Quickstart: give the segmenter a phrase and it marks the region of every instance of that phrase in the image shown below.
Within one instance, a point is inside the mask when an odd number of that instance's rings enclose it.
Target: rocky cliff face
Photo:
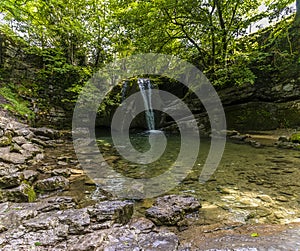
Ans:
[[[297,78],[293,78],[283,82],[269,82],[263,83],[262,79],[253,85],[248,84],[238,87],[236,86],[217,90],[219,96],[222,102],[226,116],[227,124],[228,129],[241,131],[258,130],[271,130],[279,128],[298,128],[300,125],[300,76]],[[200,128],[204,133],[209,133],[209,121],[205,109],[199,100],[191,95],[190,95],[183,100],[187,104],[197,120]],[[166,130],[176,130],[176,126],[172,123],[167,126]],[[172,105],[167,109],[176,109],[176,105]]]
[[[225,111],[228,129],[233,130],[245,131],[254,130],[273,130],[279,128],[297,128],[300,124],[300,77],[287,80],[284,82],[264,82],[260,79],[255,85],[246,84],[238,87],[236,86],[217,90],[219,96],[222,102]],[[180,84],[176,85],[173,83],[164,82],[157,86],[161,89],[171,93],[182,99],[192,112],[198,122],[199,127],[202,134],[208,135],[210,130],[209,120],[205,110],[200,100],[191,95],[185,95],[188,91]],[[161,107],[167,113],[160,117],[158,126],[168,131],[177,131],[177,127],[172,119],[166,115],[171,110],[178,109],[176,102],[170,103],[163,101]],[[116,106],[108,115],[101,114],[98,118],[98,125],[102,125],[109,126]],[[146,128],[144,114],[140,114],[132,123],[132,127]],[[126,97],[138,91],[133,85],[128,90]],[[189,121],[192,118],[182,118]]]
[[[300,124],[300,77],[297,79],[293,79],[285,83],[267,83],[263,85],[257,84],[252,86],[248,85],[239,88],[233,87],[219,91],[219,94],[225,109],[228,127],[229,129],[248,130],[270,130],[278,128],[297,128]]]
[[[0,31],[0,88],[10,85],[14,86],[16,90],[16,95],[28,103],[28,107],[35,112],[35,121],[31,121],[37,126],[50,126],[62,129],[70,126],[72,117],[72,110],[73,104],[66,102],[61,102],[71,93],[66,93],[61,83],[57,84],[59,78],[53,74],[46,79],[46,74],[50,75],[45,69],[45,59],[31,48],[24,41],[16,39],[5,34]],[[0,96],[0,104],[7,102]],[[66,81],[64,78],[62,81]]]

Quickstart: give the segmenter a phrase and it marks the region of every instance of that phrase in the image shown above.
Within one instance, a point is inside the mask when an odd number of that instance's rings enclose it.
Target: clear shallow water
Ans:
[[[198,180],[209,150],[210,144],[209,139],[201,139],[199,155],[193,168],[189,170],[186,178],[167,193],[174,194],[184,194],[196,196],[202,203],[202,214],[199,220],[199,224],[213,223],[217,221],[264,223],[283,223],[300,221],[300,197],[300,152],[296,151],[279,149],[272,147],[259,148],[227,142],[222,160],[216,171],[206,183],[200,184]],[[139,164],[128,161],[120,156],[114,146],[110,134],[101,132],[97,136],[99,147],[107,162],[118,172],[125,176],[137,179],[154,177],[168,171],[178,156],[181,141],[179,135],[167,135],[168,146],[160,159],[150,164]],[[147,151],[150,147],[147,134],[135,134],[130,137],[132,145],[141,152]],[[147,199],[137,204],[137,211],[142,213],[144,209],[150,206],[153,200]]]

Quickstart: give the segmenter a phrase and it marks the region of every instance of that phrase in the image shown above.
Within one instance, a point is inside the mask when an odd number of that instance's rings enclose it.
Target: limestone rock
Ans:
[[[10,188],[14,187],[19,186],[21,182],[24,178],[24,175],[25,174],[17,172],[19,173],[14,173],[10,174],[0,177],[0,188]]]
[[[53,191],[63,189],[63,190],[67,190],[69,187],[69,180],[63,177],[59,176],[55,176],[49,178],[37,181],[35,185],[35,188],[41,191]]]
[[[60,169],[55,169],[52,171],[51,172],[52,175],[57,176],[69,177],[71,174],[71,173],[70,169],[66,168],[62,168]]]
[[[46,142],[40,139],[34,138],[32,138],[31,141],[33,143],[40,145],[40,146],[47,147],[48,145]]]
[[[13,202],[27,202],[31,200],[32,199],[31,196],[35,196],[36,195],[31,193],[33,192],[34,193],[33,189],[27,184],[23,183],[18,187],[10,189],[6,189],[0,190],[0,202],[10,201]]]
[[[20,146],[24,144],[28,143],[28,139],[27,141],[24,136],[19,136],[15,137],[11,140],[16,143]]]
[[[19,153],[5,153],[0,155],[0,161],[3,161],[8,163],[17,164],[24,164],[27,158],[27,156],[25,156]]]
[[[56,197],[50,198],[45,202],[42,205],[38,210],[39,211],[43,212],[47,212],[55,210],[64,210],[72,208],[75,208],[75,203],[72,197],[65,196],[63,197]]]
[[[51,212],[52,213],[46,213],[40,214],[36,217],[30,219],[23,222],[24,227],[25,227],[30,231],[46,230],[54,227],[58,226],[59,222],[59,220],[57,216]]]
[[[22,128],[18,129],[15,131],[18,136],[23,136],[24,137],[29,135],[32,134],[32,133],[29,128]]]
[[[63,250],[78,251],[97,250],[99,249],[95,249],[100,246],[103,242],[104,238],[108,235],[105,232],[101,231],[95,231],[93,232],[82,236],[71,238],[68,241],[67,247],[63,248]],[[56,245],[55,250],[60,247]]]
[[[25,143],[27,144],[23,144],[22,147],[23,149],[32,153],[40,153],[42,150],[36,145],[29,143]]]
[[[141,233],[150,233],[155,227],[154,223],[148,219],[144,218],[137,218],[139,219],[134,219],[130,224],[130,228],[135,230],[136,232]]]
[[[82,234],[87,226],[90,224],[90,218],[88,212],[87,214],[87,209],[71,209],[61,212],[58,216],[58,218],[60,222],[69,226],[69,228],[68,232],[71,234]]]
[[[114,223],[124,224],[128,222],[131,218],[133,213],[133,203],[132,203],[128,201],[104,201],[97,204],[92,207],[88,208],[88,212],[92,218],[95,218],[97,222],[101,223],[107,221],[111,221]]]
[[[9,229],[13,229],[14,227],[14,231],[16,231],[15,226],[20,226],[23,221],[28,220],[37,216],[38,214],[37,210],[36,209],[36,203],[27,203],[29,202],[23,203],[18,203],[6,202],[0,204],[0,221],[5,227]]]
[[[43,127],[41,128],[33,128],[32,131],[33,131],[35,135],[49,138],[50,139],[54,139],[58,138],[58,132],[55,130],[48,128]]]
[[[38,176],[38,172],[31,170],[24,170],[23,173],[24,177],[24,181],[25,180],[32,184],[37,178]]]
[[[109,233],[106,239],[103,243],[100,250],[105,250],[109,251],[118,250],[126,251],[139,250],[172,251],[177,250],[179,242],[178,237],[174,233],[166,231],[151,232],[144,234],[140,234],[133,230],[128,228],[129,227],[125,226],[120,228],[112,229],[111,233]]]
[[[186,213],[196,212],[201,206],[199,202],[195,198],[190,196],[169,195],[162,197],[158,198],[154,204],[154,206],[146,210],[146,216],[158,225],[175,225],[184,219]]]

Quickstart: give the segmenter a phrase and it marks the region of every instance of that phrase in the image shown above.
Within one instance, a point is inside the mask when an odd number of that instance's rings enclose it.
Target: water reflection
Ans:
[[[295,151],[278,149],[271,147],[267,147],[258,149],[245,145],[240,145],[229,142],[227,142],[222,161],[216,171],[206,183],[200,184],[198,179],[206,159],[210,145],[209,139],[202,139],[199,154],[196,162],[193,168],[188,172],[187,177],[168,193],[183,194],[187,194],[195,196],[202,201],[204,211],[210,212],[209,208],[218,208],[216,218],[242,222],[278,222],[282,223],[299,221],[299,203],[300,183],[299,178],[300,172],[299,168],[300,164],[299,152]],[[152,163],[146,164],[141,164],[131,163],[121,157],[114,147],[109,134],[102,135],[98,135],[98,141],[99,147],[104,153],[105,159],[116,155],[118,159],[112,162],[114,169],[121,174],[135,179],[155,177],[169,170],[174,163],[179,153],[181,141],[179,135],[167,135],[168,144],[166,150],[158,160]],[[139,151],[147,151],[149,147],[148,137],[142,134],[135,134],[130,136],[131,144]],[[130,185],[137,186],[137,191],[143,192],[140,183]],[[171,176],[164,183],[177,182]],[[182,168],[179,164],[174,170],[180,173]],[[123,189],[114,184],[111,186],[116,186],[117,189]]]

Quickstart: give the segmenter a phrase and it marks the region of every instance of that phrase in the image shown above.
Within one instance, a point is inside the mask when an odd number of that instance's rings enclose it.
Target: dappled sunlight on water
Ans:
[[[227,142],[222,160],[216,171],[206,183],[200,184],[198,179],[207,156],[210,144],[208,139],[202,139],[201,145],[197,161],[193,168],[189,171],[187,177],[169,193],[193,195],[201,201],[203,206],[202,210],[208,222],[217,222],[221,220],[226,220],[235,222],[266,223],[284,223],[300,221],[299,199],[300,189],[300,172],[299,168],[300,164],[300,152],[296,151],[278,149],[274,147],[256,148],[247,145],[243,145]],[[176,135],[169,135],[167,148],[161,158],[153,163],[146,165],[131,163],[121,157],[113,146],[111,138],[107,135],[98,136],[98,144],[105,158],[115,170],[127,176],[137,179],[141,177],[146,178],[157,176],[169,169],[172,165],[178,154],[180,147],[180,137]],[[134,147],[140,151],[146,151],[149,147],[148,138],[144,135],[132,135],[131,140]],[[137,211],[142,212],[146,204],[142,202],[137,205]],[[203,217],[200,221],[203,223]]]

